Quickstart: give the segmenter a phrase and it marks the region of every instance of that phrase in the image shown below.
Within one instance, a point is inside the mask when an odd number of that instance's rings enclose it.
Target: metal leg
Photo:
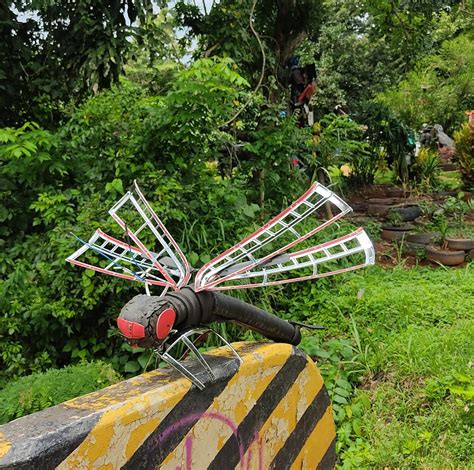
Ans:
[[[187,349],[194,354],[196,358],[212,381],[217,379],[209,364],[193,342],[190,337],[194,335],[202,335],[208,333],[214,333],[222,341],[224,345],[230,349],[235,358],[237,358],[240,365],[243,361],[243,360],[232,346],[225,338],[215,331],[207,328],[200,328],[187,331],[182,334],[166,348],[166,351],[161,350],[155,350],[155,352],[160,358],[187,378],[201,390],[205,388],[205,386],[202,381],[197,378],[184,364],[170,355],[170,351],[177,346],[180,342],[184,344]]]

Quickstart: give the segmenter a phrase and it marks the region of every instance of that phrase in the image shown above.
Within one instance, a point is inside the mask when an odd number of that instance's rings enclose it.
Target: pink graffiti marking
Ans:
[[[249,449],[247,453],[247,466],[246,470],[251,470],[251,466],[253,455],[252,447],[257,443],[258,455],[258,470],[263,470],[263,450],[261,438],[259,437],[258,433],[256,433],[251,443],[250,444]]]
[[[248,451],[247,462],[247,470],[250,470],[250,467],[252,459],[252,448],[250,447]]]
[[[191,470],[192,468],[192,453],[193,439],[191,436],[187,436],[189,437],[186,437],[185,446],[185,450],[186,460],[185,458],[186,463],[185,470]],[[177,466],[175,470],[183,470],[181,466]]]
[[[172,424],[156,437],[156,445],[165,440],[172,434],[179,429],[190,424],[203,419],[217,420],[225,424],[231,430],[233,435],[236,439],[238,444],[240,468],[243,469],[244,463],[245,450],[238,433],[238,428],[234,422],[223,414],[216,412],[206,412],[202,413],[193,413]],[[185,442],[185,469],[178,465],[175,470],[192,470],[192,458],[193,436],[187,436]],[[255,442],[259,442],[258,443],[259,470],[263,470],[263,451],[259,437],[257,433],[251,443],[248,452],[246,469],[250,470],[252,458],[252,447]]]
[[[192,464],[192,452],[193,438],[189,435],[186,439],[185,445],[186,455],[186,470],[191,470]]]

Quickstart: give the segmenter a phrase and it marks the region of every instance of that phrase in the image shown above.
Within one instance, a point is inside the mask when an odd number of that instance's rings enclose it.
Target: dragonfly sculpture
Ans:
[[[117,320],[119,330],[132,346],[152,347],[159,357],[178,370],[200,388],[204,388],[203,382],[179,360],[170,353],[179,343],[194,354],[209,376],[214,377],[211,367],[197,348],[193,338],[211,331],[206,326],[213,322],[232,321],[258,332],[272,340],[296,345],[301,341],[300,327],[306,325],[284,320],[261,309],[219,292],[223,290],[242,289],[289,283],[318,278],[358,269],[374,263],[375,255],[372,243],[362,228],[334,239],[312,245],[312,239],[320,238],[320,232],[352,210],[338,195],[316,182],[298,199],[285,210],[254,232],[198,269],[193,270],[180,248],[134,182],[133,190],[127,192],[108,212],[124,231],[126,241],[118,240],[98,229],[88,241],[80,240],[83,246],[67,258],[70,263],[106,274],[142,283],[146,291],[146,295],[137,295],[124,306]],[[326,204],[330,204],[333,216],[326,220],[318,218],[318,212]],[[162,289],[161,295],[150,295],[154,285]],[[214,332],[232,351],[238,357],[231,345],[220,335]],[[150,241],[154,244],[152,252]]]

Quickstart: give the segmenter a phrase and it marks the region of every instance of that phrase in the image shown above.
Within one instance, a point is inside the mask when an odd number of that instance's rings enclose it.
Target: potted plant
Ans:
[[[426,252],[427,258],[431,261],[439,263],[446,266],[455,266],[459,265],[463,263],[465,259],[465,252],[462,250],[451,250],[447,249],[444,245],[440,247],[435,245],[427,245],[426,248]]]
[[[466,251],[474,250],[474,238],[458,237],[448,237],[450,238],[446,238],[446,241],[448,248],[455,250],[462,250],[468,252]]]
[[[446,241],[447,245],[450,249],[458,250],[462,250],[466,252],[474,250],[474,235],[470,234],[466,234],[466,230],[460,230],[449,237],[446,237]]]
[[[474,187],[474,120],[463,124],[459,130],[454,132],[455,152],[455,159],[459,165],[459,168],[462,174],[464,185],[467,190],[469,190]]]
[[[407,235],[407,242],[419,244],[424,245],[428,245],[433,243],[442,236],[441,235],[440,232],[435,231],[435,232],[429,231],[431,232],[419,232],[411,233]]]
[[[402,215],[397,211],[391,210],[388,215],[388,221],[389,223],[382,226],[382,239],[389,241],[400,240],[404,239],[410,230],[413,230],[414,226],[409,223],[405,223]]]
[[[456,203],[451,205],[456,209],[452,212],[457,222],[458,229],[454,234],[449,237],[445,237],[448,248],[455,250],[460,250],[469,251],[474,249],[474,237],[472,233],[468,234],[466,232],[465,215],[474,212],[474,199],[471,198],[466,201],[463,200],[463,193],[459,193]]]
[[[442,246],[432,245],[428,245],[426,248],[426,253],[427,257],[430,261],[439,263],[446,266],[455,266],[463,263],[465,259],[465,251],[461,250],[453,250],[449,249],[447,241],[447,232],[449,228],[448,222],[444,214],[439,214],[436,218],[437,225],[442,237]]]

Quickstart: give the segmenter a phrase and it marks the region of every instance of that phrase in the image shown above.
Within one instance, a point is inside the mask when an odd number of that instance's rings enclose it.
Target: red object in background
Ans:
[[[308,103],[314,93],[316,88],[314,84],[310,82],[306,87],[302,93],[298,96],[298,102],[301,103]]]

